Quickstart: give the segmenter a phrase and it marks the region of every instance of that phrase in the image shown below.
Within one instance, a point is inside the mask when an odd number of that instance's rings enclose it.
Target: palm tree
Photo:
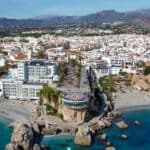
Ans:
[[[41,99],[41,103],[45,103],[49,104],[54,103],[56,107],[58,107],[60,95],[59,90],[58,92],[55,88],[49,87],[46,85],[45,84],[42,90],[40,90],[40,94],[39,94],[41,98],[39,99]],[[45,100],[47,101],[44,101]]]

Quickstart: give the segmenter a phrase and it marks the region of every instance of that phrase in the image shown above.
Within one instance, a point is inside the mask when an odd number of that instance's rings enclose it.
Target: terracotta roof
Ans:
[[[150,66],[150,61],[146,61],[145,64],[146,66]]]
[[[18,52],[20,53],[16,53],[12,55],[14,56],[16,60],[22,60],[27,58],[27,54],[24,52]]]

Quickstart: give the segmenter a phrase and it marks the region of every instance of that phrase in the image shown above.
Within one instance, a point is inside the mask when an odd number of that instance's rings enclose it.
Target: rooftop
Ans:
[[[41,66],[48,65],[53,65],[54,63],[48,61],[42,60],[33,60],[28,63],[32,66],[39,66],[37,65]]]
[[[75,101],[89,100],[88,99],[88,93],[84,93],[80,91],[76,92],[78,91],[74,91],[69,90],[68,92],[67,90],[64,94],[64,98],[68,100]]]

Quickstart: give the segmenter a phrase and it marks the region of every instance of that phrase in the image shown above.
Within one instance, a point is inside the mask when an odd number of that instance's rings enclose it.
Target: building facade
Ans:
[[[54,78],[57,72],[57,64],[49,62],[38,60],[33,60],[35,61],[30,61],[20,62],[17,64],[17,68],[10,69],[9,71],[9,75],[4,78],[0,80],[0,92],[1,96],[11,99],[26,99],[35,100],[39,99],[39,95],[38,95],[44,84],[48,84],[49,85],[53,82],[53,78]]]
[[[64,92],[63,95],[62,101],[63,111],[64,120],[70,121],[77,122],[77,123],[84,122],[86,113],[87,111],[88,106],[89,108],[89,93],[79,92],[81,91],[76,92],[78,91],[69,90],[68,92]]]

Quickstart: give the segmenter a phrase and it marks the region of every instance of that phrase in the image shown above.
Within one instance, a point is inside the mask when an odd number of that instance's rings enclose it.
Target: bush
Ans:
[[[129,73],[121,71],[120,70],[119,75],[124,76],[125,76]]]
[[[57,110],[52,107],[53,106],[47,105],[46,106],[46,111],[47,115],[56,115],[57,114]]]
[[[144,75],[149,75],[150,73],[150,66],[146,66],[144,69]]]
[[[1,76],[8,73],[9,66],[8,65],[4,65],[6,66],[0,67],[0,76]]]
[[[56,116],[63,120],[63,114],[59,113],[55,114],[58,115]]]

